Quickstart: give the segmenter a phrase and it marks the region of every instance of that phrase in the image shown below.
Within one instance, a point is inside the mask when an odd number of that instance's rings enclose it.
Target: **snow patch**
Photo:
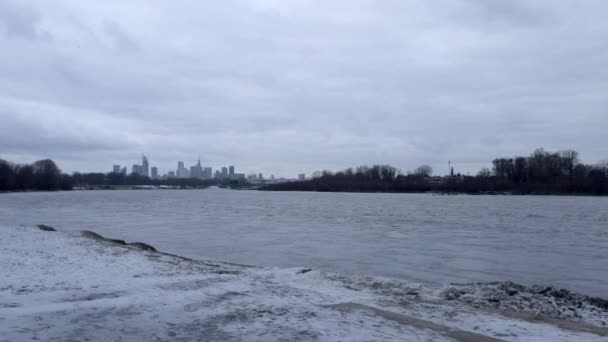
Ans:
[[[594,324],[599,330],[593,331],[528,320],[501,314],[499,310],[489,313],[475,301],[466,301],[467,295],[483,304],[483,298],[489,298],[482,286],[462,288],[463,294],[448,296],[449,290],[428,289],[418,284],[377,277],[354,277],[301,268],[286,269],[250,267],[219,262],[199,261],[104,241],[85,238],[76,233],[46,232],[30,228],[0,227],[0,262],[2,273],[0,280],[0,329],[3,339],[9,341],[35,340],[146,341],[259,341],[290,340],[353,341],[499,340],[520,341],[530,340],[565,341],[577,340],[606,341],[606,333],[600,326],[600,319],[605,313],[600,306],[596,315],[578,313],[581,317],[557,316],[564,320]],[[580,299],[584,310],[591,309],[592,302]],[[521,291],[534,300],[543,294]],[[501,287],[497,285],[495,292],[502,293]]]

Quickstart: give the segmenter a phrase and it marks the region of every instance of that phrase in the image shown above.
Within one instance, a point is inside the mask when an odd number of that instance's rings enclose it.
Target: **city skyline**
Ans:
[[[188,167],[186,161],[178,160],[174,169],[168,169],[164,172],[152,163],[150,163],[147,155],[142,154],[142,164],[133,164],[131,167],[131,172],[128,172],[128,167],[120,164],[113,164],[110,172],[115,173],[120,173],[124,175],[133,173],[152,178],[188,178],[211,179],[231,179],[235,180],[240,179],[264,179],[262,172],[237,173],[235,165],[222,166],[215,168],[212,166],[202,165],[200,156],[195,164]],[[268,179],[297,179],[294,177],[276,177],[271,173]],[[301,173],[297,176],[301,178]]]

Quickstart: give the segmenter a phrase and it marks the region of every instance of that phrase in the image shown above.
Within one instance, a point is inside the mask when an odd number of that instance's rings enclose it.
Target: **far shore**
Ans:
[[[53,190],[26,190],[0,191],[0,194],[19,193],[47,193],[81,191],[126,191],[179,190],[206,190],[211,188],[215,188],[227,190],[241,190],[272,192],[290,192],[295,193],[299,192],[334,193],[363,194],[424,194],[436,196],[538,196],[580,197],[607,197],[607,194],[573,193],[567,192],[561,193],[557,192],[529,192],[507,191],[485,191],[473,192],[451,191],[363,191],[333,190],[329,191],[323,190],[304,190],[300,189],[280,190],[272,190],[263,188],[245,187],[233,188],[216,186],[194,187],[164,186],[149,186],[126,185],[122,186],[106,186],[74,187],[73,189]]]

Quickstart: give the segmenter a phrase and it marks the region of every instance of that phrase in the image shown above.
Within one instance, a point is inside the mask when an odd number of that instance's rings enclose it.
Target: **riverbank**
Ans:
[[[141,249],[135,246],[83,236],[79,233],[43,231],[30,227],[0,227],[0,256],[4,275],[0,280],[0,329],[5,340],[79,340],[106,341],[128,340],[183,341],[297,340],[356,341],[410,340],[521,341],[531,340],[564,341],[574,340],[603,341],[607,335],[608,309],[601,300],[552,289],[535,289],[507,283],[426,288],[421,285],[374,277],[350,277],[303,268],[281,269],[251,267],[217,262],[199,261]]]

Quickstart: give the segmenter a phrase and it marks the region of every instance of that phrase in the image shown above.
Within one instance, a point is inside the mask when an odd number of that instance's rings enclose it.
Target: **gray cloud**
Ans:
[[[527,154],[540,145],[550,149],[575,148],[588,163],[608,157],[605,135],[608,79],[605,12],[608,5],[601,1],[449,1],[309,1],[231,0],[219,2],[184,1],[176,3],[137,1],[107,1],[102,5],[70,0],[50,2],[5,1],[0,6],[0,113],[0,157],[25,161],[52,156],[68,171],[108,170],[112,163],[133,164],[143,151],[165,172],[179,159],[193,162],[200,153],[204,163],[217,167],[232,162],[243,172],[258,171],[290,176],[323,168],[343,168],[366,163],[390,163],[407,170],[427,162],[442,172],[448,159],[464,172],[474,172],[497,155]]]

